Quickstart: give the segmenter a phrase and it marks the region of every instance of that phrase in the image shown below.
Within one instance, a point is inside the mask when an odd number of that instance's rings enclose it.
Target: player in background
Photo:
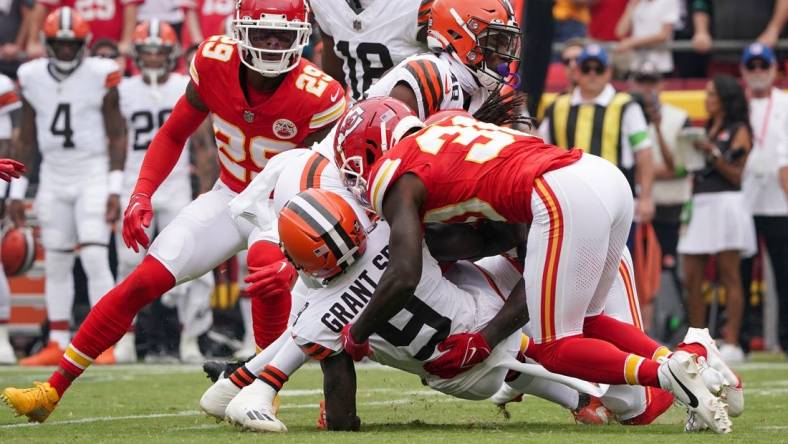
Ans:
[[[546,145],[535,136],[479,122],[460,115],[428,127],[404,139],[380,157],[373,166],[366,163],[376,157],[367,155],[355,161],[357,153],[336,153],[347,182],[392,226],[390,263],[368,306],[352,326],[348,325],[343,332],[344,348],[357,361],[369,351],[366,339],[402,308],[419,281],[422,224],[432,222],[453,223],[486,220],[530,225],[524,275],[534,341],[527,353],[548,370],[593,382],[650,386],[667,390],[718,434],[730,432],[730,421],[723,402],[717,397],[723,383],[711,384],[700,375],[709,369],[703,357],[679,350],[661,362],[657,360],[668,352],[638,329],[604,314],[602,310],[619,266],[632,215],[632,200],[624,176],[597,157]],[[518,307],[507,304],[482,332],[464,333],[446,339],[445,354],[428,364],[427,371],[447,378],[466,371],[485,359],[493,347],[523,324],[518,324]]]
[[[353,100],[359,100],[368,89],[390,69],[409,56],[426,52],[426,31],[430,0],[348,0],[332,2],[310,0],[316,22],[319,26],[323,45],[322,58],[322,69],[341,83],[348,89]]]
[[[185,47],[195,44],[199,44],[205,39],[214,35],[225,33],[225,24],[227,19],[231,20],[236,6],[237,0],[181,0],[180,3],[185,12],[184,23],[183,42]]]
[[[432,52],[409,57],[398,64],[367,90],[366,96],[389,96],[400,100],[413,109],[422,121],[439,110],[465,109],[483,121],[499,124],[506,123],[513,109],[522,104],[523,96],[508,101],[509,105],[507,112],[485,112],[484,105],[500,96],[502,87],[509,82],[516,81],[516,76],[512,73],[513,65],[518,62],[521,33],[508,0],[436,0],[423,3],[420,13],[430,16],[427,34],[427,44]]]
[[[124,122],[120,113],[117,87],[122,75],[113,61],[84,56],[91,37],[87,23],[72,8],[62,7],[47,15],[42,34],[48,57],[24,63],[18,73],[23,99],[19,154],[25,164],[31,164],[37,147],[41,154],[40,181],[35,202],[35,210],[40,224],[46,276],[45,293],[50,332],[48,344],[38,353],[19,362],[23,365],[56,365],[71,339],[70,322],[74,296],[73,267],[76,255],[80,257],[88,282],[88,294],[92,307],[115,284],[109,267],[108,244],[112,225],[118,219],[123,157],[125,151]],[[24,223],[23,189],[15,191],[9,210],[12,220]]]
[[[124,79],[119,86],[121,112],[125,118],[128,131],[127,146],[121,202],[122,208],[126,209],[142,165],[144,156],[153,137],[168,118],[189,82],[189,77],[174,71],[180,54],[175,31],[170,25],[157,19],[153,19],[136,26],[132,37],[136,65],[141,74]],[[180,346],[180,358],[182,362],[197,363],[204,360],[197,343],[197,337],[209,329],[212,323],[212,313],[210,309],[210,293],[213,287],[213,273],[207,273],[198,279],[177,287],[167,294],[174,297],[172,302],[176,305],[182,326]],[[192,201],[192,189],[190,177],[189,150],[183,150],[175,166],[152,199],[154,216],[150,226],[145,230],[148,237],[167,226],[184,207]],[[124,280],[142,260],[145,252],[122,247],[122,236],[117,232],[118,256],[118,280]],[[204,130],[198,130],[190,139],[190,150],[202,152],[194,154],[195,161],[213,162],[206,157],[216,155],[210,139],[211,135]],[[136,362],[135,340],[132,326],[129,332],[123,336],[114,348],[115,361],[121,363]],[[209,188],[210,184],[201,183],[200,188]],[[202,183],[207,179],[198,177]]]
[[[22,164],[10,159],[12,151],[12,132],[14,128],[12,113],[18,112],[22,105],[12,80],[0,73],[0,180],[0,196],[6,196],[9,187],[8,182],[15,182],[24,170]],[[0,257],[0,364],[16,364],[16,358],[8,337],[8,324],[10,317],[10,290]]]
[[[155,136],[146,153],[134,191],[124,215],[123,238],[127,245],[135,249],[148,247],[150,241],[144,231],[153,218],[151,198],[177,162],[186,141],[210,112],[219,153],[220,178],[213,190],[200,196],[183,210],[158,236],[140,265],[98,305],[88,315],[49,381],[29,389],[6,388],[2,394],[18,414],[40,422],[47,418],[70,385],[98,355],[120,339],[140,309],[179,284],[201,276],[232,255],[249,246],[247,263],[252,270],[279,265],[284,256],[276,243],[254,240],[254,227],[247,221],[232,220],[227,203],[243,189],[276,153],[323,139],[346,108],[342,86],[300,56],[311,32],[307,7],[302,0],[240,0],[233,25],[236,39],[214,36],[202,44],[190,69],[191,81],[169,118]],[[253,299],[257,346],[264,348],[285,330],[290,310],[290,287],[296,272],[283,269],[277,277],[276,289]]]

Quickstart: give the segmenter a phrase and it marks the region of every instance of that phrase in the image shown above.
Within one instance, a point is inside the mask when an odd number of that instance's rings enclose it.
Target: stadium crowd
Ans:
[[[636,200],[635,220],[628,244],[633,254],[644,327],[666,342],[677,342],[672,334],[684,327],[707,327],[711,294],[726,308],[713,334],[722,339],[721,351],[727,361],[742,361],[751,348],[762,348],[765,253],[771,264],[779,307],[778,347],[788,351],[788,98],[779,88],[784,84],[785,40],[780,40],[788,14],[788,0],[775,0],[770,7],[752,8],[739,2],[688,0],[525,0],[516,3],[527,42],[552,35],[556,49],[541,67],[544,91],[530,92],[529,111],[540,123],[534,130],[546,141],[566,148],[577,147],[610,160],[626,173]],[[36,159],[29,151],[42,136],[29,133],[31,115],[20,110],[19,95],[32,104],[45,83],[26,84],[21,65],[57,56],[41,36],[49,36],[45,18],[59,6],[72,6],[88,26],[84,37],[91,55],[113,61],[125,78],[107,78],[107,86],[127,85],[132,96],[131,76],[157,71],[163,100],[173,101],[181,95],[193,55],[202,41],[212,35],[233,34],[229,19],[235,15],[235,0],[5,0],[0,2],[0,74],[0,136],[0,157]],[[5,192],[7,228],[41,224],[45,255],[47,319],[40,338],[8,336],[12,297],[5,279],[0,284],[0,363],[11,364],[22,354],[21,365],[56,365],[66,349],[83,311],[72,309],[73,301],[93,303],[140,262],[109,230],[122,231],[119,218],[129,201],[127,193],[137,176],[112,176],[123,167],[111,164],[109,197],[104,230],[77,227],[78,241],[47,236],[45,224],[72,213],[55,214],[57,197],[41,197],[69,184],[43,184],[59,171],[38,171],[36,160],[28,163],[28,177],[13,180]],[[235,354],[242,358],[254,353],[251,303],[245,291],[245,254],[240,254],[141,313],[133,330],[96,363],[136,362],[138,350],[148,362],[203,362],[203,355]],[[96,122],[98,137],[119,145],[133,137],[133,150],[144,150],[169,114],[125,116],[127,100],[121,87],[120,105],[106,105],[103,122]],[[210,189],[217,176],[216,145],[208,123],[190,139],[191,151],[182,160],[181,179],[189,183],[189,196],[166,195],[167,199],[189,199]],[[370,86],[367,78],[361,86],[354,75],[346,85],[339,45],[324,31],[319,12],[329,6],[330,0],[315,0],[315,29],[304,55],[342,83],[355,100]],[[166,63],[158,65],[135,30],[140,23],[168,24]],[[666,91],[703,90],[704,106],[689,109],[669,100]],[[657,324],[658,297],[680,301],[681,310],[664,327]],[[50,127],[52,134],[68,137],[70,120],[58,110]],[[524,51],[520,68],[527,83],[539,57]],[[734,40],[742,44],[736,50],[714,49],[719,40]],[[536,27],[527,27],[539,14],[550,15]],[[36,211],[27,211],[24,201],[38,199]],[[361,9],[373,1],[347,0]],[[124,118],[132,124],[146,118],[143,127],[127,127]],[[163,214],[155,227],[159,232],[167,222]],[[90,174],[87,166],[81,166],[76,175]],[[168,92],[170,79],[181,81]],[[81,264],[71,277],[76,256]],[[415,45],[414,54],[427,48]]]

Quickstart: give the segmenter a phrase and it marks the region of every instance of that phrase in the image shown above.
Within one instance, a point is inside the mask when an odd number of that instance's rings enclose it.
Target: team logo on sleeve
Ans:
[[[281,139],[290,139],[296,136],[297,132],[297,128],[295,124],[291,120],[285,119],[279,119],[274,122],[273,126],[273,130],[274,134]]]

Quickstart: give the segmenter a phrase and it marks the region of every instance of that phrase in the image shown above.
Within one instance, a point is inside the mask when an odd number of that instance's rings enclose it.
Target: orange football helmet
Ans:
[[[76,11],[69,7],[60,7],[49,14],[46,18],[41,32],[41,36],[50,61],[61,73],[69,73],[76,69],[81,62],[91,38],[90,26]],[[74,47],[72,52],[69,47],[61,49],[61,46]]]
[[[412,109],[399,100],[389,97],[374,97],[357,102],[346,111],[337,124],[334,145],[336,163],[339,167],[342,179],[345,185],[367,207],[366,190],[368,176],[372,166],[383,154],[391,148],[411,129],[424,127]]]
[[[7,276],[16,276],[26,273],[32,266],[35,260],[37,245],[32,229],[28,227],[19,227],[7,230],[3,235],[0,244],[0,255],[4,271]]]
[[[171,25],[158,19],[151,19],[153,20],[143,22],[136,26],[132,34],[132,40],[134,47],[135,62],[142,73],[149,79],[158,79],[174,69],[180,54],[177,35]],[[147,66],[143,58],[144,53],[162,53],[166,54],[166,63],[162,66]]]
[[[432,50],[446,51],[470,69],[481,86],[491,90],[503,83],[513,74],[510,69],[519,59],[521,32],[514,16],[514,12],[509,0],[435,0],[431,6],[427,42]]]
[[[355,212],[349,203],[337,194],[325,190],[312,188],[295,195],[283,208],[278,218],[278,228],[281,245],[285,254],[296,268],[320,280],[328,280],[342,273],[365,253],[366,245],[366,234]]]
[[[235,18],[232,23],[234,37],[239,43],[241,61],[249,68],[258,72],[267,77],[274,77],[291,70],[298,65],[304,48],[308,45],[311,32],[311,25],[309,21],[309,7],[305,0],[238,0]],[[286,33],[291,33],[292,42],[289,48],[279,49],[267,49],[256,46],[252,40],[258,41],[274,36],[278,36],[280,41]]]

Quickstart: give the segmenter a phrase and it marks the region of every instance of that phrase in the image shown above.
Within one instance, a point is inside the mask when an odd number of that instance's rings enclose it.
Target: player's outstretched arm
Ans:
[[[413,295],[421,278],[422,264],[422,226],[419,211],[426,193],[424,185],[418,177],[412,174],[406,174],[397,180],[386,194],[383,205],[383,214],[391,227],[389,244],[390,248],[390,261],[368,305],[362,312],[350,330],[350,335],[355,342],[362,343],[402,309]]]
[[[493,348],[502,341],[516,331],[520,330],[529,320],[524,284],[524,280],[520,279],[507,299],[501,309],[480,332],[487,340],[488,344]]]
[[[361,422],[356,410],[356,375],[353,361],[348,354],[343,352],[327,358],[320,361],[324,379],[324,389],[326,416],[326,425],[328,430],[337,431],[359,431]]]

